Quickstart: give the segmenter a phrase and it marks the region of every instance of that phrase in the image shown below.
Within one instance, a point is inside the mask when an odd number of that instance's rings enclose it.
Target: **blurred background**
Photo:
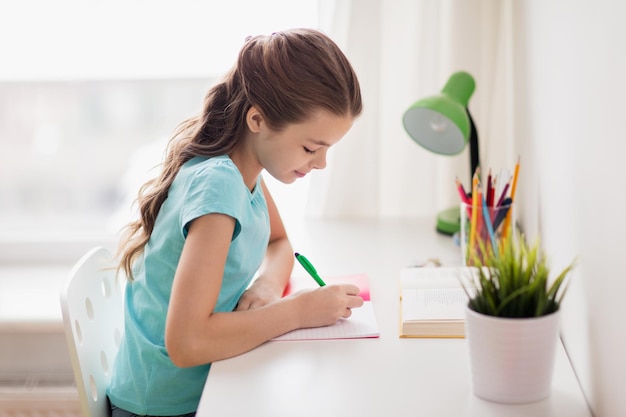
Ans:
[[[0,255],[0,260],[13,263],[27,252],[29,261],[65,256],[58,246],[53,257],[41,242],[55,242],[68,248],[69,242],[112,240],[119,229],[129,218],[137,189],[161,160],[167,139],[177,124],[200,111],[205,92],[234,62],[245,37],[293,27],[319,27],[318,1],[312,0],[293,2],[276,0],[225,2],[189,0],[176,1],[90,1],[62,0],[53,2],[33,0],[15,2],[2,0],[0,12],[0,42],[2,55],[0,69],[0,240],[8,246],[15,241],[21,245]],[[70,250],[66,256],[75,258],[76,252]]]
[[[163,154],[165,141],[179,122],[199,111],[205,91],[232,65],[245,37],[298,26],[316,27],[328,33],[346,53],[360,78],[365,109],[345,139],[331,149],[327,168],[287,187],[265,176],[290,231],[307,218],[432,218],[434,228],[436,212],[459,203],[454,178],[469,184],[468,150],[447,158],[427,151],[412,142],[402,127],[402,114],[418,99],[438,93],[452,72],[463,70],[473,74],[477,86],[469,104],[479,135],[482,169],[510,169],[521,159],[516,217],[528,237],[541,235],[554,270],[580,257],[563,308],[562,340],[593,413],[601,417],[626,416],[626,398],[622,392],[626,373],[623,294],[626,290],[622,261],[626,240],[626,217],[620,214],[626,203],[622,180],[626,144],[621,124],[626,93],[626,2],[615,0],[296,0],[177,0],[0,0],[0,413],[20,401],[32,408],[38,398],[63,399],[57,387],[67,386],[72,380],[60,319],[59,286],[79,256],[94,245],[116,246],[118,228],[134,214],[132,203],[139,185],[153,173]]]

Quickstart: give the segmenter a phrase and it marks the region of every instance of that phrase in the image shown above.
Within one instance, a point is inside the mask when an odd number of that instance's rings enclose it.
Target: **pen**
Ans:
[[[326,285],[324,281],[322,279],[318,274],[314,266],[309,262],[307,258],[300,254],[296,252],[295,257],[303,267],[313,278],[319,285],[320,287]]]

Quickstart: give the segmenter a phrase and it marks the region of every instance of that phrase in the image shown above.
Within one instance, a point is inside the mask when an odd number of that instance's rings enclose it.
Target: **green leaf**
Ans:
[[[541,248],[540,238],[530,246],[521,233],[517,238],[510,237],[502,240],[500,246],[496,252],[492,246],[479,241],[479,248],[471,257],[471,261],[478,269],[478,275],[475,279],[476,293],[470,300],[469,305],[473,310],[488,315],[506,317],[532,317],[545,315],[557,311],[567,288],[566,279],[574,267],[575,261],[567,266],[555,279],[552,284],[548,287],[550,272],[546,258]]]

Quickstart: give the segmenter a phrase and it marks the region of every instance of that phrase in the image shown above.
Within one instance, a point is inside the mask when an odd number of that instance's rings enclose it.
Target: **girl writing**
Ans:
[[[145,184],[138,193],[139,219],[129,224],[120,248],[120,269],[129,279],[125,294],[125,331],[107,392],[114,417],[138,415],[175,416],[194,415],[212,362],[241,354],[279,335],[298,328],[325,326],[350,316],[351,310],[363,304],[355,285],[331,285],[281,298],[293,267],[293,252],[276,206],[262,178],[262,170],[284,183],[291,183],[315,169],[325,168],[327,151],[345,135],[362,109],[359,83],[350,63],[334,42],[323,33],[309,29],[296,29],[247,39],[232,70],[207,93],[201,114],[180,124],[174,132],[159,176]]]

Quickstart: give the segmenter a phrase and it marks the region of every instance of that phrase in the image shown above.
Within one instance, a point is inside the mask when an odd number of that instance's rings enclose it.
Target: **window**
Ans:
[[[166,140],[179,122],[200,110],[204,94],[211,84],[231,66],[246,36],[299,26],[318,27],[318,4],[313,0],[293,2],[288,0],[250,1],[159,0],[82,0],[24,0],[11,2],[0,14],[0,38],[3,45],[3,64],[0,68],[0,243],[9,247],[14,241],[38,243],[42,250],[60,242],[91,237],[96,241],[112,239],[130,216],[131,203],[139,186],[162,157]],[[3,251],[0,261],[11,261],[10,252]]]

